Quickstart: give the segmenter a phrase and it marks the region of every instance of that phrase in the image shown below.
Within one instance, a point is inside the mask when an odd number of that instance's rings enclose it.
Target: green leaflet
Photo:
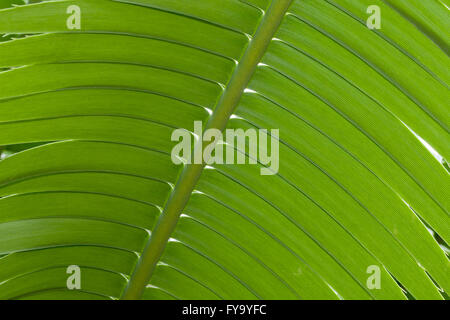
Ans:
[[[449,174],[413,133],[427,141],[444,159],[449,159],[449,102],[448,11],[440,0],[400,2],[387,0],[242,0],[154,1],[70,0],[46,2],[0,10],[0,32],[24,36],[20,39],[0,43],[0,81],[0,145],[17,153],[0,161],[0,299],[406,299],[398,282],[416,299],[442,299],[440,290],[450,291],[448,258],[420,219],[449,244]],[[195,120],[211,128],[280,128],[280,167],[277,176],[260,176],[259,165],[175,166],[170,159],[172,130],[180,127],[192,131]],[[84,287],[78,291],[66,290],[66,267],[72,264],[80,265]],[[370,31],[365,24],[367,6],[374,4],[382,9],[382,29]],[[66,30],[67,6],[78,5],[81,10],[81,30]],[[381,290],[367,288],[368,266],[380,266]]]

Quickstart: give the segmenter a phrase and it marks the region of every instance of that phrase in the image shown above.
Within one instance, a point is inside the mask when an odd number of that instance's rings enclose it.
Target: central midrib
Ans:
[[[205,166],[204,164],[189,164],[185,166],[182,172],[148,241],[123,294],[121,299],[140,299],[152,275],[169,239],[175,228],[181,214],[188,202]],[[284,16],[292,1],[293,0],[273,0],[269,8],[265,13],[257,30],[244,53],[220,99],[213,113],[205,126],[205,130],[213,128],[223,131],[238,104],[243,93],[268,47]],[[198,147],[204,149],[207,145]]]

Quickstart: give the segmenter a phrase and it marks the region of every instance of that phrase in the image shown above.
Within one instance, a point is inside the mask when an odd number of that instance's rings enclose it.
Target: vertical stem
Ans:
[[[203,171],[205,164],[189,164],[185,166],[173,190],[142,254],[136,266],[133,274],[121,299],[139,299],[151,277],[170,237],[174,230],[182,212],[188,202],[193,191]],[[206,125],[205,130],[213,128],[223,131],[226,127],[228,121],[238,104],[243,93],[268,47],[284,16],[292,1],[293,0],[273,0],[271,5],[265,14],[252,40],[244,53],[214,111]],[[197,145],[203,151],[206,146]]]

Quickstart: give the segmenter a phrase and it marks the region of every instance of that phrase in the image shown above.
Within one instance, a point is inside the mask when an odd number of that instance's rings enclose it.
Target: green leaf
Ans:
[[[2,155],[0,162],[0,299],[443,299],[450,293],[449,262],[444,249],[450,241],[449,198],[449,93],[448,8],[445,1],[337,0],[60,0],[11,7],[9,1],[0,12],[0,34],[16,35],[0,43],[0,143]],[[250,151],[223,145],[228,151],[244,153],[248,164],[173,164],[171,133],[179,127],[194,132],[194,121],[201,121],[204,129],[279,129],[279,170],[273,175],[260,175],[263,163],[249,164]],[[368,6],[377,5],[381,8],[382,29],[370,30],[366,25]],[[67,30],[67,8],[74,4],[81,8],[81,30]],[[81,289],[69,290],[66,283],[70,264],[81,268]],[[375,290],[368,285],[371,266],[379,266],[381,287]]]

